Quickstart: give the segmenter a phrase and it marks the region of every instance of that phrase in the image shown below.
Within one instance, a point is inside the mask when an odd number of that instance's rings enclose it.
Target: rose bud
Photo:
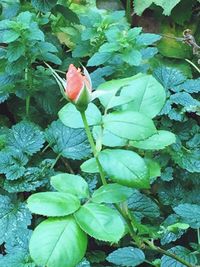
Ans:
[[[65,93],[68,99],[75,104],[78,110],[83,111],[87,109],[88,104],[91,100],[92,91],[92,87],[91,80],[88,73],[86,69],[84,67],[84,73],[83,75],[78,67],[78,69],[72,64],[70,64],[68,71],[66,75],[66,82]]]

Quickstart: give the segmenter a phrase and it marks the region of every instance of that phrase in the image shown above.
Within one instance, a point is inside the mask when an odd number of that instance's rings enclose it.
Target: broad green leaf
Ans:
[[[152,120],[148,117],[139,112],[127,110],[123,110],[125,111],[117,111],[107,114],[109,115],[104,115],[103,120],[105,130],[107,130],[112,133],[122,138],[126,138],[132,140],[142,140],[147,138],[155,133],[156,133],[156,129]]]
[[[136,43],[137,41],[137,45],[147,46],[152,44],[157,41],[161,39],[161,35],[150,33],[143,33],[139,35],[136,40],[137,40]]]
[[[101,103],[105,108],[109,107],[111,101],[112,104],[113,98],[115,98],[116,93],[121,89],[126,86],[129,86],[134,80],[144,76],[143,74],[138,74],[136,75],[131,77],[120,79],[108,81],[104,83],[103,83],[96,89],[99,90],[105,91],[110,93],[103,96],[102,96],[99,98]]]
[[[89,191],[87,182],[80,176],[66,173],[61,173],[51,177],[51,184],[56,190],[60,192],[69,193],[75,195],[80,198],[85,198],[89,197]]]
[[[199,155],[200,153],[200,149],[197,148],[189,150],[185,149],[184,148],[181,144],[177,143],[175,144],[174,144],[169,148],[172,148],[169,152],[174,162],[180,166],[182,168],[192,173],[197,172],[199,173],[200,171],[200,159]]]
[[[16,236],[20,233],[19,228],[21,228],[26,229],[28,225],[32,224],[31,223],[31,219],[32,217],[30,212],[26,207],[24,203],[19,203],[21,202],[12,200],[7,196],[0,195],[0,230],[1,228],[0,235],[0,244],[2,244],[10,238],[15,232]]]
[[[196,257],[192,252],[185,248],[181,246],[177,246],[167,250],[170,252],[178,256],[193,266],[195,266],[197,263],[197,259]],[[161,267],[185,267],[186,265],[181,263],[174,259],[168,256],[164,255],[161,259]]]
[[[124,146],[128,144],[128,140],[124,138],[119,137],[118,135],[114,134],[109,131],[104,129],[103,132],[102,140],[102,144],[109,147],[114,147],[118,146],[116,147]]]
[[[177,35],[178,36],[182,36],[182,29],[179,25],[175,24],[173,28],[167,23],[163,23],[161,28],[160,29],[163,35],[168,35],[173,38],[162,38],[157,45],[158,50],[161,54],[162,55],[166,57],[183,59],[192,57],[192,49],[187,45],[182,42],[176,40]],[[173,0],[169,0],[173,2],[175,1]],[[188,25],[188,27],[190,26],[192,25]]]
[[[133,211],[136,216],[140,218],[146,217],[155,218],[159,216],[160,214],[158,205],[150,198],[145,195],[141,193],[137,190],[134,190],[131,196],[128,200],[128,205],[129,209]]]
[[[125,201],[129,197],[132,195],[132,189],[126,187],[118,184],[108,184],[102,186],[95,191],[92,196],[92,201],[96,203],[116,203]]]
[[[82,159],[88,157],[91,149],[84,129],[74,129],[66,126],[58,120],[53,122],[52,123],[48,128],[45,133],[45,137],[49,144],[52,148],[55,153],[60,154],[64,157],[74,159]]]
[[[69,103],[63,107],[59,112],[58,114],[60,119],[64,125],[65,125],[72,128],[84,128],[84,127],[80,113],[73,104]],[[90,126],[95,125],[97,125],[101,123],[101,114],[97,106],[92,103],[90,103],[85,113],[88,121],[88,123]]]
[[[154,3],[157,5],[162,7],[163,9],[163,14],[169,16],[172,10],[181,0],[167,0],[169,1],[161,0],[154,0]]]
[[[145,256],[142,250],[132,247],[123,247],[125,248],[120,248],[110,253],[106,259],[109,262],[114,264],[118,266],[134,267],[139,265],[145,261]]]
[[[135,188],[149,188],[149,174],[148,169],[143,159],[136,152],[118,149],[109,150],[111,149],[107,149],[100,152],[99,157],[100,162],[104,170],[108,176],[110,178],[115,182],[119,183],[119,184]]]
[[[186,79],[185,75],[183,75],[183,74],[179,69],[166,66],[161,66],[163,67],[159,67],[154,70],[154,77],[162,84],[164,88],[168,90],[169,89],[174,91],[174,88],[179,85],[183,83]]]
[[[38,126],[30,122],[26,121],[23,121],[13,126],[9,133],[7,137],[7,144],[8,148],[25,153],[29,155],[31,155],[39,151],[43,145],[44,141],[43,133],[39,130]]]
[[[27,164],[28,160],[27,156],[22,153],[18,151],[12,150],[12,151],[5,152],[7,151],[1,151],[0,154],[0,173],[1,173],[5,174],[7,179],[10,180],[15,180],[19,178],[24,175],[25,169],[25,165]]]
[[[73,213],[80,207],[80,203],[79,199],[75,196],[71,194],[58,192],[43,192],[39,193],[36,193],[32,195],[28,198],[28,208],[32,211],[30,212],[46,216],[63,216],[68,215]]]
[[[144,158],[146,164],[149,170],[149,174],[150,178],[151,179],[155,178],[161,175],[161,168],[157,161],[154,160],[150,158]]]
[[[176,142],[176,138],[174,134],[168,131],[163,130],[159,130],[157,133],[151,136],[145,140],[143,141],[130,141],[130,145],[141,149],[148,150],[157,150],[164,149],[166,146],[171,145],[171,144]]]
[[[128,140],[120,137],[104,129],[103,130],[101,126],[94,126],[92,132],[93,130],[93,135],[96,141],[96,147],[98,151],[100,151],[103,144],[104,145],[110,147],[116,147],[124,146],[128,144]]]
[[[96,159],[94,158],[92,158],[88,160],[83,163],[82,162],[81,169],[83,172],[92,173],[98,173],[99,171],[98,166],[96,162]]]
[[[29,167],[24,170],[23,175],[19,178],[15,180],[10,180],[6,179],[3,184],[3,188],[10,193],[27,192],[35,191],[38,187],[45,186],[49,184],[49,180],[52,175],[54,175],[54,171],[51,167],[54,162],[54,160],[50,160],[46,159],[40,163],[38,167]]]
[[[171,12],[171,10],[182,0],[170,0],[166,1],[162,0],[144,0],[142,1],[138,0],[134,0],[134,9],[137,14],[138,15],[142,15],[143,11],[149,7],[153,3],[157,5],[162,7],[163,9],[163,14],[169,16]]]
[[[142,60],[142,56],[140,52],[140,51],[133,49],[131,50],[126,52],[121,55],[123,61],[127,63],[132,66],[138,66],[140,65]]]
[[[3,32],[3,42],[5,43],[9,43],[13,42],[19,38],[20,36],[19,32],[17,32],[13,30],[7,30]]]
[[[25,51],[25,45],[20,42],[16,42],[9,44],[7,51],[7,57],[9,62],[12,62],[16,60],[21,56],[24,55]]]
[[[25,251],[17,250],[18,251],[14,251],[14,253],[10,253],[5,255],[6,256],[0,257],[0,266],[7,267],[37,267],[36,265],[31,258],[29,254]]]
[[[56,218],[51,218],[44,221],[38,225],[34,231],[30,241],[29,247],[31,256],[34,260],[39,266],[56,267],[70,267],[74,266],[80,262],[84,255],[86,251],[87,243],[87,238],[86,234],[82,231],[75,221],[73,217],[67,216],[68,217]],[[37,248],[39,244],[39,249]]]
[[[122,87],[121,96],[125,97],[129,97],[133,101],[129,103],[124,107],[128,108],[133,111],[137,111],[151,118],[155,117],[161,110],[164,105],[166,96],[164,89],[160,83],[153,77],[150,75],[146,75],[142,77],[135,80],[131,82],[131,84],[123,88]]]
[[[189,224],[192,228],[196,229],[200,227],[200,205],[193,204],[189,204],[185,203],[187,204],[181,204],[175,207],[174,206],[174,211],[182,218],[184,222]]]
[[[76,212],[74,216],[75,216],[77,222],[82,229],[84,231],[88,234],[96,239],[110,242],[114,242],[117,243],[122,237],[124,233],[125,229],[124,224],[119,213],[111,208],[101,204],[89,203],[83,206]]]
[[[112,55],[111,53],[105,52],[96,52],[89,60],[87,64],[87,66],[98,66],[104,63],[110,59]]]
[[[44,12],[44,13],[49,11],[56,5],[57,1],[58,0],[31,0],[31,2],[32,6],[42,12]]]

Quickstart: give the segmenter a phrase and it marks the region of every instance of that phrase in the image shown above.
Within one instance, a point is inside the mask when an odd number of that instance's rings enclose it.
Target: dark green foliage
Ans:
[[[30,256],[29,245],[33,230],[44,221],[45,226],[39,236],[51,225],[45,238],[41,240],[45,245],[35,244],[38,253],[49,245],[48,238],[55,233],[65,233],[63,225],[70,222],[73,230],[69,231],[64,241],[71,241],[66,250],[70,251],[74,238],[78,245],[69,256],[73,258],[82,251],[75,265],[68,267],[139,266],[172,267],[198,266],[200,261],[199,231],[200,225],[200,129],[199,125],[200,105],[200,80],[198,71],[184,59],[188,58],[199,67],[199,55],[193,54],[192,48],[185,43],[173,38],[180,38],[184,29],[190,28],[199,46],[198,26],[199,22],[199,0],[179,0],[173,1],[149,0],[139,1],[75,0],[69,1],[59,0],[5,0],[0,2],[0,248],[0,267],[65,267],[65,261],[49,263],[53,254],[43,266],[36,264]],[[122,183],[133,174],[135,180],[134,184],[129,184],[123,198],[119,191],[114,192],[108,187],[102,187],[97,165],[85,131],[83,127],[80,115],[72,103],[68,105],[72,111],[66,118],[64,111],[61,117],[70,127],[65,126],[58,118],[58,111],[69,102],[64,98],[48,64],[62,79],[66,78],[66,71],[71,63],[78,67],[87,66],[95,93],[106,93],[93,101],[89,121],[96,143],[96,156],[100,158],[108,184],[114,183],[113,178],[120,176],[118,182]],[[32,216],[27,206],[27,199],[34,194],[48,191],[50,196],[55,189],[50,182],[52,177],[64,173],[72,174],[70,184],[61,176],[59,190],[73,199],[72,195],[78,192],[77,209],[73,215],[48,219],[39,215]],[[137,114],[132,112],[144,112],[146,117],[153,117],[150,111],[154,108],[154,103],[144,104],[150,91],[152,99],[157,96],[157,80],[165,88],[166,100],[164,105],[164,90],[162,103],[153,115],[154,131],[149,133],[148,139],[135,141],[134,137],[138,132],[137,127],[143,125],[145,117],[141,117],[130,131],[130,123]],[[154,246],[159,246],[185,260],[186,265],[156,250]],[[166,131],[174,133],[169,146],[164,137]],[[153,75],[156,79],[155,88],[149,83],[146,74]],[[137,157],[132,162],[129,155],[140,157],[142,168],[137,169]],[[105,123],[111,115],[116,116],[116,120]],[[59,245],[61,253],[66,244],[62,241]],[[141,175],[146,176],[136,188],[137,183]],[[126,115],[118,122],[120,112]],[[148,133],[148,127],[144,125],[144,134]],[[52,231],[53,222],[59,225]],[[126,168],[122,170],[119,166],[122,162]],[[127,114],[132,114],[126,124]],[[130,237],[129,227],[134,231]],[[84,255],[87,239],[88,243],[87,250]],[[124,135],[129,137],[131,141],[125,139]],[[122,151],[119,157],[116,151]],[[123,215],[118,214],[121,208]],[[105,87],[100,84],[107,82]],[[130,225],[125,224],[129,219]]]
[[[68,127],[63,124],[58,120],[53,122],[46,131],[45,135],[46,139],[53,150],[56,154],[60,154],[64,157],[74,159],[82,159],[88,157],[90,153],[90,149],[86,134],[84,130],[82,129],[73,129]]]

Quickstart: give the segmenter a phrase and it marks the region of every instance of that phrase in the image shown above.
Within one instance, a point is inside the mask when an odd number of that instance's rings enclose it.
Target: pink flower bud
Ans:
[[[87,108],[88,104],[91,100],[92,88],[91,81],[89,75],[86,70],[85,68],[84,70],[84,74],[82,74],[79,68],[77,70],[76,67],[72,64],[70,64],[66,77],[67,81],[66,82],[65,92],[68,99],[75,104],[77,108],[83,111]]]

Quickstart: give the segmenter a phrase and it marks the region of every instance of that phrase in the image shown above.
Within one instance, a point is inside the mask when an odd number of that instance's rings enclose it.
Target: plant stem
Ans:
[[[51,169],[53,169],[55,165],[61,156],[61,154],[58,154],[55,160],[52,164],[50,168]]]
[[[106,185],[107,184],[103,170],[102,166],[101,166],[97,153],[96,148],[93,137],[90,130],[87,120],[86,116],[84,111],[82,112],[80,112],[82,118],[86,133],[87,136],[92,149],[93,154],[97,164],[99,171],[101,179],[103,185]]]
[[[126,3],[126,15],[127,21],[131,24],[132,17],[131,16],[131,0],[127,0]]]
[[[198,243],[200,246],[200,228],[197,228],[197,237]]]
[[[161,248],[155,245],[151,242],[147,240],[145,242],[151,250],[153,250],[165,255],[170,257],[171,258],[172,258],[188,267],[194,267],[194,266],[187,262],[183,259],[173,253],[172,253]]]
[[[200,73],[200,69],[191,61],[187,59],[184,59],[190,64]]]
[[[26,96],[26,115],[29,116],[30,104],[30,95]]]
[[[75,174],[73,170],[67,160],[63,158],[61,158],[61,159],[66,167],[70,172],[71,174]]]

